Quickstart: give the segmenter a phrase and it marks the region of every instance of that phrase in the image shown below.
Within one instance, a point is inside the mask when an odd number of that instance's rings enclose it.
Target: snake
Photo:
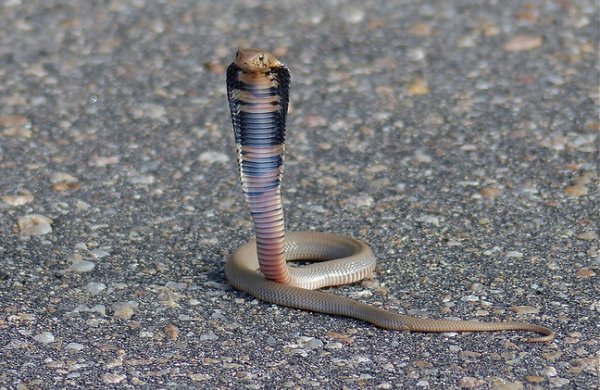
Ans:
[[[227,95],[235,141],[236,158],[243,195],[253,223],[255,238],[233,251],[225,263],[225,275],[230,285],[260,300],[292,308],[353,318],[364,321],[385,329],[416,332],[462,332],[521,331],[538,333],[538,337],[528,338],[528,342],[549,342],[556,335],[551,329],[531,323],[510,321],[502,322],[487,322],[420,318],[397,313],[343,296],[317,290],[321,288],[353,283],[372,277],[376,266],[376,257],[365,242],[337,234],[313,231],[285,232],[281,192],[281,183],[284,165],[286,125],[289,103],[290,73],[286,65],[267,50],[248,48],[238,50],[234,60],[226,70]],[[293,266],[293,261],[301,261],[309,264]]]

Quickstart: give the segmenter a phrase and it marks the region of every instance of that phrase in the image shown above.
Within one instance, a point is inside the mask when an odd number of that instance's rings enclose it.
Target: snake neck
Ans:
[[[280,188],[283,171],[285,130],[290,76],[287,68],[267,52],[252,49],[238,51],[235,62],[230,65],[227,71],[227,82],[228,96],[236,144],[237,160],[242,188],[246,203],[249,207],[255,230],[257,254],[261,271],[266,278],[278,282],[288,284],[292,278],[286,263],[284,250],[285,238],[284,221]]]

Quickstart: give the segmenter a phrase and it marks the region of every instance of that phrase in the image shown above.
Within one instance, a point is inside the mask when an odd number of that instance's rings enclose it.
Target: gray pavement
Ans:
[[[71,388],[372,388],[591,389],[598,387],[600,339],[598,148],[598,11],[596,1],[347,1],[210,2],[178,1],[43,1],[3,0],[0,11],[0,389]],[[319,229],[367,240],[380,260],[374,281],[330,290],[392,310],[433,318],[531,321],[557,330],[557,338],[548,344],[528,344],[519,332],[464,334],[420,334],[382,330],[354,320],[306,312],[263,303],[228,287],[222,270],[228,253],[253,236],[248,214],[242,200],[233,153],[234,146],[225,94],[224,70],[239,45],[270,48],[289,66],[293,78],[284,189],[287,228],[291,230]]]

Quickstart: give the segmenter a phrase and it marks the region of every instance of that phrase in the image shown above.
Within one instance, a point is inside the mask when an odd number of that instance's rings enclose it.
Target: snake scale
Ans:
[[[349,317],[365,321],[382,328],[418,332],[472,332],[513,330],[534,332],[543,335],[526,340],[530,342],[551,341],[555,333],[548,328],[524,322],[486,322],[425,319],[395,313],[342,296],[316,291],[320,288],[356,282],[373,275],[376,259],[368,246],[362,241],[329,233],[311,232],[285,232],[280,188],[284,163],[284,145],[289,95],[290,74],[286,66],[268,51],[257,49],[239,49],[234,62],[227,68],[227,91],[236,145],[236,153],[243,194],[251,213],[256,238],[235,250],[226,262],[225,273],[230,285],[261,300],[294,308]],[[313,263],[300,267],[289,267],[287,261],[309,261]]]

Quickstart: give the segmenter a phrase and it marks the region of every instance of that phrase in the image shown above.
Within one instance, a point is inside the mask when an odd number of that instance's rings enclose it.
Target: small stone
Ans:
[[[545,381],[545,378],[541,376],[537,375],[529,375],[525,377],[526,380],[531,383],[540,383]]]
[[[559,358],[562,354],[562,352],[556,351],[557,352],[552,352],[544,353],[541,355],[543,359],[547,360],[548,361],[554,361]]]
[[[593,270],[586,268],[581,268],[583,269],[579,269],[576,273],[576,276],[581,279],[586,279],[595,276],[596,274]]]
[[[354,340],[353,337],[347,334],[340,333],[331,331],[330,331],[328,332],[327,332],[326,336],[344,344],[347,345],[353,344]]]
[[[335,178],[330,176],[326,176],[318,179],[318,184],[323,186],[326,187],[335,187],[337,186],[339,182],[338,179]]]
[[[488,218],[485,217],[480,219],[479,218],[478,223],[481,225],[489,225],[491,222],[492,221]]]
[[[565,386],[569,384],[570,383],[569,379],[565,378],[550,378],[549,381],[552,386],[557,388]]]
[[[109,253],[101,249],[96,248],[89,252],[94,258],[98,258],[99,259],[110,255]]]
[[[358,291],[349,293],[348,296],[353,299],[357,300],[364,299],[368,299],[372,297],[373,296],[373,292],[369,290],[361,290],[363,291]]]
[[[272,336],[268,336],[266,340],[266,344],[272,347],[276,346],[277,344],[277,340]]]
[[[51,226],[52,220],[45,216],[37,214],[31,214],[18,218],[17,224],[20,234],[25,237],[32,236],[44,235],[49,233],[53,230]]]
[[[5,195],[0,198],[3,202],[11,206],[20,206],[29,203],[33,202],[34,198],[30,192],[26,190],[21,190],[15,195]]]
[[[577,235],[576,238],[582,240],[594,240],[598,239],[598,236],[596,232],[594,231],[586,231],[588,232],[584,232]]]
[[[46,344],[51,343],[55,341],[55,336],[50,332],[43,332],[33,337],[34,340],[41,343]]]
[[[84,260],[76,260],[67,268],[71,271],[78,273],[82,273],[91,272],[95,267],[95,263],[90,261]]]
[[[460,353],[460,355],[461,359],[469,361],[475,361],[480,359],[482,354],[483,353],[472,351],[464,351]]]
[[[364,19],[365,15],[364,11],[361,9],[357,7],[347,6],[348,7],[343,7],[341,11],[341,15],[342,17],[346,22],[354,24],[359,23]]]
[[[210,380],[211,378],[211,376],[207,374],[195,373],[189,373],[188,376],[192,381],[203,381]]]
[[[542,146],[553,149],[557,151],[564,150],[566,146],[568,141],[567,139],[563,134],[559,133],[553,133],[549,137],[543,138],[545,139],[541,142]]]
[[[343,348],[343,344],[339,342],[330,342],[326,343],[324,348],[327,350],[338,350]]]
[[[450,248],[455,247],[460,247],[464,245],[459,241],[450,239],[446,244],[446,246]]]
[[[65,173],[54,173],[50,178],[51,186],[52,190],[58,192],[62,192],[70,190],[75,190],[80,188],[79,180],[75,177],[69,174]]]
[[[430,91],[430,89],[427,84],[425,80],[421,78],[418,78],[414,79],[407,85],[406,90],[408,94],[414,96],[427,95]]]
[[[319,339],[311,337],[301,337],[299,343],[302,348],[306,350],[312,350],[323,349],[324,343]]]
[[[82,344],[73,342],[68,344],[65,347],[65,349],[69,350],[80,351],[84,349],[86,347]]]
[[[522,35],[518,35],[503,44],[503,49],[510,52],[521,51],[526,51],[535,49],[541,46],[543,41],[541,36],[536,36]]]
[[[499,188],[495,187],[488,187],[490,188],[485,188],[480,190],[479,192],[482,197],[490,199],[494,199],[499,195],[501,191]]]
[[[535,4],[526,2],[521,6],[521,8],[516,14],[516,18],[521,21],[531,22],[534,23],[538,21],[539,16],[539,12],[537,9]]]
[[[483,22],[479,27],[484,36],[490,37],[491,36],[495,36],[499,34],[500,33],[500,29],[497,25],[492,22]]]
[[[587,187],[582,185],[575,185],[565,188],[564,193],[568,196],[573,197],[577,197],[587,195],[588,191]]]
[[[85,290],[89,292],[90,294],[94,296],[106,289],[106,285],[104,283],[94,282],[90,282],[85,286]]]
[[[421,37],[429,36],[431,35],[433,30],[431,26],[429,24],[423,23],[415,23],[410,26],[408,30],[408,34],[415,36],[423,36]]]
[[[507,308],[511,311],[517,314],[536,314],[540,312],[540,309],[535,307],[529,306],[514,306]]]
[[[419,368],[432,368],[433,366],[434,365],[430,362],[425,360],[417,360],[413,362],[413,365]]]
[[[103,317],[106,313],[106,308],[104,305],[101,304],[95,305],[89,309],[90,312],[94,312],[102,315]]]
[[[596,373],[600,372],[600,360],[597,356],[593,356],[588,358],[579,358],[569,361],[569,364],[573,367],[571,368],[576,368],[582,371],[584,370],[590,372],[596,372]]]
[[[573,184],[576,185],[586,185],[592,183],[596,175],[594,173],[587,171],[589,172],[583,172],[577,177],[573,180]]]
[[[360,195],[349,197],[342,201],[342,205],[355,208],[366,207],[370,207],[374,204],[374,200],[371,196],[364,194],[365,195]]]
[[[433,160],[431,156],[427,154],[421,149],[416,149],[413,158],[416,163],[423,164],[427,164],[432,162]]]
[[[79,211],[85,211],[90,209],[91,205],[79,199],[78,199],[76,200],[75,201],[75,206],[78,212]]]
[[[169,282],[165,283],[165,287],[175,290],[183,290],[189,287],[189,283],[184,282],[168,281]]]
[[[87,251],[88,249],[87,244],[83,242],[80,242],[75,244],[74,248],[77,250]]]
[[[351,360],[353,363],[362,364],[371,364],[372,362],[371,358],[369,356],[365,355],[354,355]]]
[[[312,128],[322,127],[327,126],[329,122],[327,118],[323,116],[313,115],[308,115],[304,117],[304,122],[307,127]]]
[[[165,107],[161,105],[153,103],[142,103],[137,107],[132,110],[133,116],[137,119],[142,118],[146,118],[153,119],[157,120],[165,118],[167,114]]]
[[[415,221],[435,226],[439,226],[440,220],[439,222],[439,218],[433,215],[421,215],[417,217],[416,216]]]
[[[22,321],[25,322],[32,322],[36,320],[36,316],[34,314],[28,313],[19,312],[18,314],[8,316],[8,321],[12,323],[13,322],[17,323]]]
[[[505,340],[501,342],[502,347],[507,350],[516,350],[520,349],[520,347],[509,340]],[[510,358],[510,359],[514,359],[516,357],[512,356]],[[511,355],[512,355],[513,354],[508,353]]]
[[[475,36],[472,34],[468,34],[461,37],[457,40],[457,46],[461,48],[469,48],[475,46],[477,41],[476,40]]]
[[[209,332],[200,335],[200,340],[205,341],[211,341],[216,340],[219,338],[214,332],[210,331],[207,331]]]
[[[74,308],[72,312],[74,313],[85,312],[89,312],[90,310],[89,306],[84,304],[81,304]]]
[[[466,376],[458,380],[457,385],[460,388],[472,388],[482,386],[486,382],[481,379]]]
[[[506,253],[506,257],[510,258],[514,258],[519,259],[523,258],[523,254],[521,252],[515,251],[510,251]]]
[[[105,156],[107,157],[94,156],[91,160],[90,165],[97,167],[104,167],[108,165],[112,165],[117,164],[120,160],[120,156],[116,155],[112,156]]]
[[[168,339],[175,341],[177,340],[179,331],[177,327],[176,326],[172,324],[168,324],[165,328],[164,331]]]
[[[51,189],[57,192],[63,192],[71,190],[75,190],[80,189],[80,184],[78,183],[59,183],[51,185]]]
[[[120,374],[106,373],[101,376],[103,382],[107,384],[116,384],[121,382],[126,378],[126,374]]]
[[[20,115],[5,115],[0,117],[0,127],[4,128],[19,127],[24,127],[32,125],[30,121],[26,116]]]
[[[555,367],[549,366],[550,367],[546,367],[542,372],[542,374],[549,377],[553,377],[557,375],[557,371]]]
[[[154,184],[156,180],[154,176],[152,175],[134,175],[130,177],[126,180],[131,184],[136,185],[150,185]]]
[[[495,378],[492,380],[491,387],[489,387],[493,390],[520,390],[524,389],[524,385],[522,382],[516,381],[511,382],[500,378]]]
[[[129,320],[133,316],[138,305],[134,302],[117,302],[112,304],[113,316],[116,318],[123,320]]]
[[[31,124],[30,120],[26,117],[21,115],[8,115],[4,116],[0,115],[0,129],[3,129],[2,135],[9,137],[30,138],[32,135]]]
[[[561,269],[561,268],[556,262],[552,261],[551,261],[546,264],[547,268],[554,271],[557,270]]]
[[[212,60],[214,61],[209,61],[204,63],[203,65],[206,71],[210,73],[217,74],[223,74],[225,73],[225,69],[224,65],[217,61]]]
[[[224,163],[229,161],[229,157],[227,154],[219,152],[211,151],[207,151],[202,153],[198,156],[198,161],[205,163]]]

